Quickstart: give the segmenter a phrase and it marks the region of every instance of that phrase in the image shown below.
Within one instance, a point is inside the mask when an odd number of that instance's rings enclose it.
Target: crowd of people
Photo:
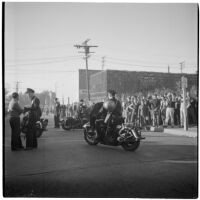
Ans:
[[[132,96],[127,97],[127,99],[122,101],[123,113],[127,123],[135,123],[141,127],[158,126],[162,125],[166,128],[170,124],[172,128],[175,125],[182,127],[184,126],[184,120],[186,116],[189,124],[197,124],[197,100],[193,98],[187,92],[186,101],[187,112],[185,117],[183,99],[182,95],[177,95],[173,93],[167,93],[169,94],[161,95],[154,94],[146,97]]]
[[[167,93],[164,95],[158,95],[155,93],[152,95],[148,95],[147,97],[141,96],[129,96],[126,98],[120,99],[122,106],[122,113],[126,123],[133,123],[138,126],[145,128],[152,126],[162,126],[166,127],[170,125],[172,127],[176,126],[183,127],[184,125],[184,120],[187,116],[187,119],[189,124],[197,124],[197,113],[198,107],[197,97],[196,99],[192,97],[187,92],[186,98],[186,102],[187,112],[185,117],[183,99],[182,95],[177,95],[174,93]],[[81,99],[79,104],[60,105],[59,110],[60,108],[60,118],[66,117],[80,117],[83,113],[85,108],[90,106],[95,103],[89,102],[88,104]]]

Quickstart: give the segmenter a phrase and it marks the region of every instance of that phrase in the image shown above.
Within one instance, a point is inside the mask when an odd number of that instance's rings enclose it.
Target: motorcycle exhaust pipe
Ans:
[[[118,142],[122,143],[123,142],[128,142],[128,140],[131,140],[129,142],[133,142],[138,140],[140,138],[135,138],[134,136],[130,136],[126,138],[120,137],[117,138]]]

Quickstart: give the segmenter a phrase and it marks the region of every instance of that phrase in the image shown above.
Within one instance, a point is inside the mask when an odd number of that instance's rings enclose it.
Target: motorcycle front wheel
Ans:
[[[126,142],[120,145],[122,146],[124,150],[129,151],[134,151],[138,148],[140,144],[140,140],[133,142]]]
[[[96,131],[94,134],[90,135],[92,134],[89,134],[85,129],[84,132],[84,138],[86,142],[90,145],[97,145],[98,144],[98,140],[96,139],[97,137]]]
[[[62,121],[61,125],[64,130],[71,130],[72,129],[72,125],[71,121],[66,120],[68,121],[64,122],[66,121]]]

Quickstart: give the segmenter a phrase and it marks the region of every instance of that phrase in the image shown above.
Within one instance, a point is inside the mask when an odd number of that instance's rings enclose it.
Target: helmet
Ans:
[[[104,103],[103,105],[104,109],[105,109],[109,111],[110,112],[114,111],[114,110],[116,106],[115,102],[113,100],[109,100],[105,102]]]

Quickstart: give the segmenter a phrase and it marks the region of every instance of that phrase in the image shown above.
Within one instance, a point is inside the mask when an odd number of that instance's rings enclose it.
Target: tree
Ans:
[[[6,116],[8,113],[8,106],[11,99],[12,98],[10,94],[9,96],[9,92],[5,87],[4,90],[4,94],[5,94],[4,98],[5,102],[4,113]]]

